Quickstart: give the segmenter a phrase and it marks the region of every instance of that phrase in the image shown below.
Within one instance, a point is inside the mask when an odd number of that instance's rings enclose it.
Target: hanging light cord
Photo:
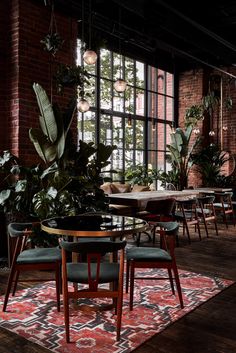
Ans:
[[[91,41],[92,27],[91,29],[92,25],[92,5],[91,0],[89,2],[89,48],[87,49],[91,49]]]

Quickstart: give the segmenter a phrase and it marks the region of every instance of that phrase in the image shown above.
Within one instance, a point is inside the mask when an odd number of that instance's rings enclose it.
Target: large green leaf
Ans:
[[[52,106],[49,100],[45,90],[38,83],[34,83],[33,88],[35,92],[41,116],[39,118],[41,128],[43,132],[48,138],[51,143],[55,142],[57,138],[57,125],[54,114]]]
[[[55,144],[51,144],[41,130],[31,128],[29,131],[29,135],[30,139],[33,143],[36,150],[40,157],[46,164],[53,161],[56,158],[57,154],[57,147]]]
[[[3,206],[4,206],[5,202],[9,199],[11,192],[11,190],[9,189],[5,190],[0,191],[0,205]]]

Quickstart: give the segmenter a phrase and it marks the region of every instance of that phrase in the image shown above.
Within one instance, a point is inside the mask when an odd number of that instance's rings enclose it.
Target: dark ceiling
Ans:
[[[99,36],[106,40],[107,46],[113,49],[118,48],[120,39],[121,50],[128,55],[134,55],[142,60],[146,60],[150,63],[156,64],[172,70],[174,66],[181,70],[206,65],[213,67],[226,67],[236,64],[236,1],[224,0],[215,1],[201,0],[188,2],[186,6],[183,1],[159,0],[93,0],[89,6],[89,0],[84,0],[84,17],[87,22],[90,7],[92,11],[92,31],[97,33],[95,42]],[[82,18],[82,1],[70,0],[55,0],[55,6],[79,20]],[[88,29],[88,22],[83,26]]]

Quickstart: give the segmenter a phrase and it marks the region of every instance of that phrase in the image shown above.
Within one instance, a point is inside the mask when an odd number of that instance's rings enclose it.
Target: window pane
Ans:
[[[174,96],[174,87],[173,82],[174,84],[173,76],[174,78],[173,74],[169,73],[167,73],[166,78],[166,94],[170,96]]]
[[[157,87],[158,93],[166,94],[165,89],[165,72],[162,70],[158,69],[157,72]]]
[[[166,106],[165,108],[166,97],[162,95],[159,94],[158,97],[158,109],[157,114],[159,118],[164,120],[166,116]]]
[[[144,121],[139,120],[135,120],[135,138],[136,148],[140,149],[144,149],[144,140],[145,136],[144,129]]]
[[[134,60],[133,60],[129,58],[125,57],[125,79],[128,84],[134,86]]]
[[[101,79],[100,82],[100,98],[101,96],[100,104],[101,108],[106,109],[111,109],[112,107],[112,94],[111,96],[112,90],[112,82],[105,80]]]
[[[171,121],[173,120],[174,112],[174,102],[173,98],[171,98],[167,97],[166,100],[166,119]]]
[[[78,139],[87,142],[94,142],[95,144],[95,113],[88,111],[88,112],[81,114],[83,113],[79,113],[78,116]]]
[[[111,116],[107,115],[101,115],[100,122],[100,142],[104,143],[106,145],[110,145],[114,144],[112,142],[113,135],[112,137],[112,120]]]
[[[136,114],[139,115],[144,116],[144,90],[138,89],[136,91]]]
[[[101,77],[108,78],[106,79],[111,79],[111,67],[112,69],[111,60],[111,52],[105,49],[101,49],[100,54],[100,58],[101,64],[100,68],[101,72]]]
[[[117,93],[114,89],[113,94],[114,94],[113,101],[113,110],[116,111],[120,112],[124,112],[124,93],[117,94]]]
[[[122,119],[119,117],[115,117],[114,115],[113,120],[113,143],[119,148],[123,148],[123,134]]]
[[[166,132],[165,127],[166,125],[162,123],[158,123],[157,126],[158,133],[157,142],[157,149],[160,150],[164,150],[165,148],[165,130]]]
[[[113,77],[114,81],[122,77],[123,77],[123,73],[122,60],[122,56],[116,53],[114,53],[113,56]]]
[[[134,113],[134,89],[130,87],[128,87],[125,92],[125,112],[128,113]]]
[[[89,102],[90,106],[95,106],[96,95],[95,94],[95,77],[90,77],[89,80],[89,82],[84,84],[85,97]]]
[[[144,64],[140,62],[136,61],[136,86],[144,88]]]

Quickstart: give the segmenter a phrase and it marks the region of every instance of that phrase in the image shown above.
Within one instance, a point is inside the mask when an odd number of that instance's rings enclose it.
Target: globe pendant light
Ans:
[[[116,92],[121,93],[125,91],[127,86],[127,82],[124,79],[120,78],[119,79],[115,81],[114,86],[114,87],[116,91]]]
[[[82,98],[81,98],[78,103],[77,106],[78,110],[82,113],[83,113],[87,112],[90,108],[89,102],[86,99]]]
[[[92,22],[92,13],[91,0],[89,2],[89,49],[87,49],[84,53],[83,57],[84,61],[87,65],[92,65],[96,63],[97,59],[97,55],[95,51],[91,50],[91,40]]]
[[[125,91],[127,87],[127,83],[122,77],[122,63],[121,46],[120,31],[121,13],[121,8],[119,8],[119,47],[120,63],[119,67],[120,73],[120,77],[116,80],[114,84],[114,89],[117,91],[115,92],[121,93]]]
[[[96,63],[97,59],[97,55],[95,51],[91,50],[86,50],[83,56],[84,62],[88,65],[92,65]]]

